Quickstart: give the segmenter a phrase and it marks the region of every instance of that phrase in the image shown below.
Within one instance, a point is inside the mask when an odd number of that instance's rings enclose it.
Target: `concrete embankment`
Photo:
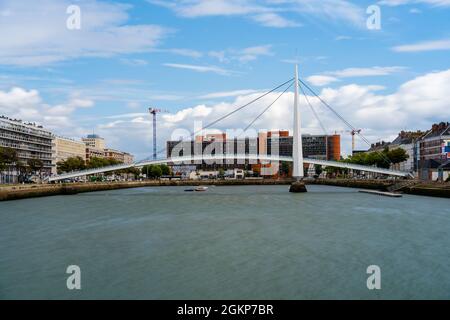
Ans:
[[[401,191],[408,194],[426,196],[437,197],[446,198],[450,198],[450,184],[446,183],[447,184],[437,184],[419,185],[411,187],[405,188]]]
[[[30,198],[43,197],[59,195],[71,195],[81,193],[101,191],[143,187],[156,186],[190,186],[213,185],[219,186],[246,185],[289,185],[293,181],[287,180],[232,180],[210,181],[162,181],[126,182],[89,183],[58,184],[38,185],[25,185],[5,186],[0,188],[0,201],[16,200]]]
[[[385,191],[389,191],[389,187],[396,185],[392,180],[363,180],[341,179],[318,179],[314,181],[309,181],[308,184],[327,185],[343,187],[363,189]],[[409,186],[407,184],[403,187],[397,189],[396,191],[408,194],[415,195],[437,197],[450,198],[450,183],[445,183],[427,182],[425,183],[417,182]]]
[[[364,180],[342,179],[317,179],[313,180],[307,182],[307,184],[322,185],[327,185],[332,186],[352,188],[365,189],[373,190],[388,191],[388,188],[393,185],[393,180]]]

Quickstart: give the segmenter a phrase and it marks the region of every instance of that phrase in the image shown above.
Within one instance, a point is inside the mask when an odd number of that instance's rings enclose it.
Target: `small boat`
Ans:
[[[196,190],[194,189],[187,189],[183,191],[187,192],[193,192]]]
[[[199,187],[195,188],[195,191],[198,192],[203,192],[208,190],[208,187],[200,186],[202,187]]]

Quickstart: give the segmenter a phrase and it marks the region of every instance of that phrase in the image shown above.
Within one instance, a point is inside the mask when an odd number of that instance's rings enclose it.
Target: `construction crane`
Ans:
[[[362,131],[362,129],[355,129],[355,130],[348,131],[350,130],[344,131],[335,131],[335,134],[342,133],[350,133],[352,137],[352,155],[356,149],[356,144],[355,137],[356,135],[361,133]]]
[[[350,131],[350,132],[352,136],[352,153],[353,155],[356,148],[355,137],[356,135],[361,133],[362,131],[362,129],[357,129]]]
[[[156,160],[157,158],[157,134],[156,130],[157,124],[157,119],[156,115],[159,113],[165,113],[170,112],[165,110],[154,108],[149,108],[149,112],[153,117],[153,159]]]

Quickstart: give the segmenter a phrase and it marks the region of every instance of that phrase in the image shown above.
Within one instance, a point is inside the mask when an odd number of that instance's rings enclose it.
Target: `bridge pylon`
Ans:
[[[294,108],[293,145],[293,177],[298,181],[304,178],[304,163],[302,141],[301,118],[300,104],[299,101],[299,90],[298,69],[298,65],[295,65],[294,92],[295,93],[294,100]]]

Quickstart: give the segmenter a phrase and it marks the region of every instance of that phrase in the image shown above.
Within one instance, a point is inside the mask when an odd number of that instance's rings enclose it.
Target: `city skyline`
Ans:
[[[71,1],[45,1],[45,5],[27,1],[20,2],[5,0],[0,5],[0,34],[4,40],[0,45],[0,114],[39,123],[61,136],[82,137],[94,131],[109,140],[111,147],[131,152],[141,159],[151,155],[151,120],[147,110],[150,106],[167,109],[171,113],[159,115],[159,143],[161,148],[176,127],[193,130],[193,119],[207,123],[292,76],[294,63],[299,63],[301,78],[314,86],[315,90],[355,126],[364,130],[363,134],[372,142],[384,139],[391,140],[402,130],[428,129],[431,125],[448,119],[450,115],[446,95],[450,85],[448,58],[450,35],[445,32],[450,5],[449,1],[342,1],[326,0],[311,6],[309,1],[214,1],[215,6],[208,6],[206,1]],[[255,123],[255,129],[291,129],[292,123],[284,121],[291,112],[293,93],[284,96],[270,112]],[[248,120],[274,99],[275,93],[240,117],[231,118],[219,129],[246,128]],[[381,7],[381,30],[368,30],[366,26],[366,8],[374,3]],[[311,101],[330,132],[344,130],[344,125],[339,123],[311,97]],[[81,30],[66,29],[67,7],[74,4],[81,8]],[[323,133],[303,100],[303,125],[306,133]],[[341,133],[343,153],[348,154],[351,146],[349,134]],[[358,141],[357,148],[369,148]]]

